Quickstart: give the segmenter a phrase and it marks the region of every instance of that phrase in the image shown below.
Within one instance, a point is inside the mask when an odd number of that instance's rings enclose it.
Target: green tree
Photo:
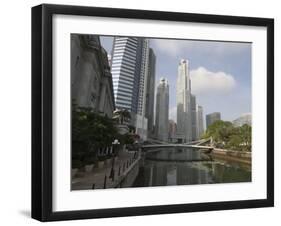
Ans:
[[[231,122],[224,121],[220,120],[219,120],[217,121],[216,121],[208,127],[204,135],[203,134],[203,138],[208,138],[212,137],[214,143],[219,146],[223,146],[229,141],[230,137],[233,132],[233,128],[234,128]]]
[[[110,146],[114,140],[118,135],[117,130],[112,119],[111,119],[106,116],[99,115],[98,113],[94,112],[92,108],[79,107],[73,102],[72,109],[72,159],[79,160],[85,163],[89,162],[93,162],[97,160],[97,152],[98,148],[103,147]]]
[[[203,136],[203,138],[208,138],[212,137],[215,146],[221,148],[226,148],[239,151],[251,151],[251,126],[247,125],[246,124],[240,127],[234,127],[232,123],[230,122],[219,120],[210,125],[207,129]]]
[[[247,151],[251,151],[251,148],[252,144],[251,146],[252,141],[251,137],[252,130],[251,126],[250,126],[246,124],[244,124],[244,125],[240,127],[240,131],[242,140],[242,144],[243,150]]]

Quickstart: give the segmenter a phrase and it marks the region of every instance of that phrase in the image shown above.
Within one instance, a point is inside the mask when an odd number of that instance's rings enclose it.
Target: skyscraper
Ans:
[[[146,84],[146,94],[145,99],[146,97],[145,116],[148,121],[147,130],[148,128],[148,136],[151,137],[153,132],[154,118],[154,104],[155,84],[155,71],[156,57],[154,53],[153,49],[150,48],[149,51],[149,55],[148,72]]]
[[[168,82],[165,78],[161,78],[160,81],[159,85],[157,86],[156,103],[156,116],[155,125],[156,135],[157,139],[164,141],[168,141],[168,126],[169,106],[169,87]]]
[[[148,118],[145,117],[149,114],[150,125],[149,129],[153,129],[153,110],[151,115],[150,113],[153,108],[154,110],[154,100],[151,100],[152,96],[154,97],[154,92],[149,85],[154,84],[155,74],[155,56],[150,54],[149,42],[148,39],[128,37],[115,37],[114,40],[111,63],[111,69],[113,80],[116,108],[119,109],[125,109],[131,112],[131,123],[135,128],[137,133],[141,139],[145,140],[147,139],[148,125]],[[153,94],[147,98],[147,94],[153,91]],[[154,57],[154,59],[150,60],[150,56]]]
[[[197,114],[197,108],[196,99],[195,95],[191,94],[191,116],[192,132],[192,141],[194,141],[198,139],[198,131]]]
[[[191,85],[189,73],[189,64],[187,60],[182,59],[179,64],[178,68],[177,87],[177,96],[176,100],[177,104],[177,136],[179,141],[182,142],[187,142],[192,140],[192,129],[191,108]]]
[[[252,118],[251,115],[252,117],[251,113],[247,113],[243,114],[239,117],[233,121],[233,125],[237,127],[239,126],[243,126],[245,124],[249,125],[250,127],[251,125]]]
[[[200,138],[204,132],[203,116],[203,107],[198,105],[197,106],[197,131],[198,135],[197,136],[199,140]]]
[[[216,121],[221,120],[221,116],[220,112],[213,112],[215,113],[207,114],[206,117],[206,128],[212,124]]]
[[[145,62],[147,62],[147,54],[144,49],[147,49],[147,43],[145,39],[141,38],[119,37],[115,37],[114,39],[112,55],[111,64],[111,71],[113,79],[114,94],[115,98],[116,108],[125,109],[129,110],[131,112],[138,113],[138,106],[141,101],[139,100],[140,80],[142,85],[144,83],[146,66],[145,67]]]
[[[170,119],[169,122],[169,129],[168,136],[169,142],[175,142],[176,140],[176,136],[177,126],[175,122],[175,121]]]

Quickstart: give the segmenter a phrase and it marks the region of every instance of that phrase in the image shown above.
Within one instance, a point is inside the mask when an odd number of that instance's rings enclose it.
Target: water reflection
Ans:
[[[251,181],[251,166],[244,166],[238,163],[230,162],[223,160],[214,159],[209,155],[204,153],[204,151],[200,151],[188,148],[184,149],[168,148],[167,149],[155,150],[153,152],[147,153],[144,159],[143,165],[135,182],[134,186],[139,187],[154,186],[177,185],[205,184],[216,183],[243,182],[247,182]]]

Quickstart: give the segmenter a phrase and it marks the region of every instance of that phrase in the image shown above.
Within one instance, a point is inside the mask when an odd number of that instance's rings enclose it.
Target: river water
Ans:
[[[205,154],[203,150],[188,148],[162,148],[148,151],[144,154],[139,172],[133,187],[161,186],[174,185],[210,184],[217,183],[251,182],[251,166],[235,162],[228,161],[216,158],[209,154]]]

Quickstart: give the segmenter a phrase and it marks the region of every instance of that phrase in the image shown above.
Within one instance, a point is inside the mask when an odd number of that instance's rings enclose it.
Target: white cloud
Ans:
[[[174,57],[174,56],[181,57],[178,55],[181,55],[185,48],[192,47],[193,43],[191,42],[184,41],[178,40],[160,39],[156,39],[152,40],[153,44],[158,50]]]
[[[177,117],[177,107],[171,107],[169,110],[169,119],[171,119],[175,121],[176,123]]]
[[[169,55],[173,57],[183,58],[189,56],[187,55],[196,53],[199,54],[210,55],[213,57],[217,57],[222,58],[226,56],[230,56],[243,53],[244,51],[248,51],[252,44],[248,43],[226,42],[219,42],[192,40],[181,40],[159,39],[152,39],[151,42],[152,46],[158,50]]]
[[[228,93],[232,91],[236,85],[236,82],[233,76],[224,72],[213,72],[209,71],[203,67],[199,67],[198,69],[190,71],[190,74],[192,86],[192,92],[195,94],[202,94],[206,93],[211,94],[224,94]]]

